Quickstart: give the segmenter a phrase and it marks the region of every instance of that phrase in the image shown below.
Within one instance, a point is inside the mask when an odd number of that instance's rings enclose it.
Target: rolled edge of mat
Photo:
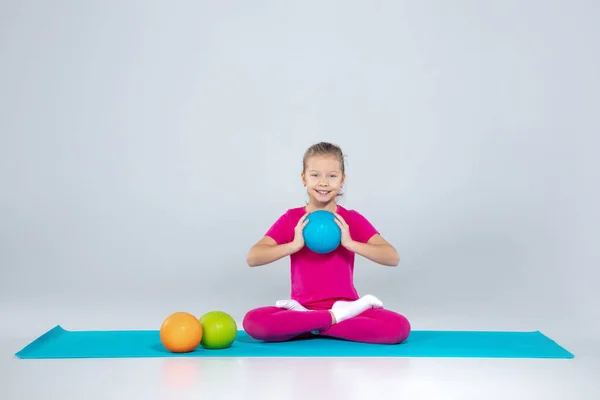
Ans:
[[[28,354],[29,354],[45,343],[56,338],[58,336],[64,333],[66,331],[60,325],[56,325],[56,326],[46,332],[33,341],[13,355],[21,359],[28,358]]]

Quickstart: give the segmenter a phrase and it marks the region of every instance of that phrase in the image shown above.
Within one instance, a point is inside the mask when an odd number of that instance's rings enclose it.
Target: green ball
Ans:
[[[234,341],[237,335],[237,326],[233,318],[227,313],[220,311],[212,311],[203,315],[199,320],[202,327],[202,333],[201,346],[207,349],[222,349],[230,347]]]

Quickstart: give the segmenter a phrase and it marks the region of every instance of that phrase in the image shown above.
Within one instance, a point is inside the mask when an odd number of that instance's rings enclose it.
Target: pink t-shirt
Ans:
[[[355,254],[341,246],[329,254],[319,254],[311,251],[306,246],[290,256],[291,276],[291,297],[309,309],[328,309],[336,300],[355,300],[359,298],[353,282],[353,278]],[[271,226],[265,235],[272,238],[279,244],[290,243],[294,237],[294,229],[300,219],[306,212],[304,207],[291,208],[284,214]],[[338,214],[348,223],[351,238],[356,241],[365,243],[378,232],[368,220],[355,210],[348,210],[338,205]]]

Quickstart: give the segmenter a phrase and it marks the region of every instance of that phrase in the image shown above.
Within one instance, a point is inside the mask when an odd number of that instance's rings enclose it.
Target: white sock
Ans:
[[[338,301],[334,303],[330,311],[334,314],[335,319],[337,324],[338,323],[353,317],[371,308],[383,308],[383,303],[376,297],[372,295],[366,295],[359,299],[354,301]]]
[[[298,302],[295,300],[290,300],[280,300],[276,302],[276,307],[297,311],[310,311],[303,306]]]

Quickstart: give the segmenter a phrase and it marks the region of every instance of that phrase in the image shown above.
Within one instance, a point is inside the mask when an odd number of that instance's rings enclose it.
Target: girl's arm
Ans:
[[[303,236],[302,232],[308,221],[306,218],[309,213],[305,213],[299,220],[294,228],[294,237],[292,242],[286,243],[279,245],[274,239],[269,236],[265,236],[250,249],[246,259],[249,266],[252,267],[260,266],[271,263],[296,252],[303,248],[304,244]]]
[[[399,255],[395,248],[378,234],[376,234],[366,243],[354,241],[349,242],[346,247],[351,251],[381,265],[392,266],[397,266],[400,260]]]
[[[374,262],[382,265],[391,266],[397,266],[399,263],[399,256],[395,248],[378,234],[373,235],[366,243],[353,240],[351,237],[348,224],[339,214],[335,213],[336,218],[335,221],[340,228],[341,232],[341,243],[345,248]]]
[[[271,237],[265,236],[251,248],[246,258],[247,264],[251,267],[255,267],[265,265],[271,263],[296,252],[302,247],[299,244],[292,242],[279,245]]]

